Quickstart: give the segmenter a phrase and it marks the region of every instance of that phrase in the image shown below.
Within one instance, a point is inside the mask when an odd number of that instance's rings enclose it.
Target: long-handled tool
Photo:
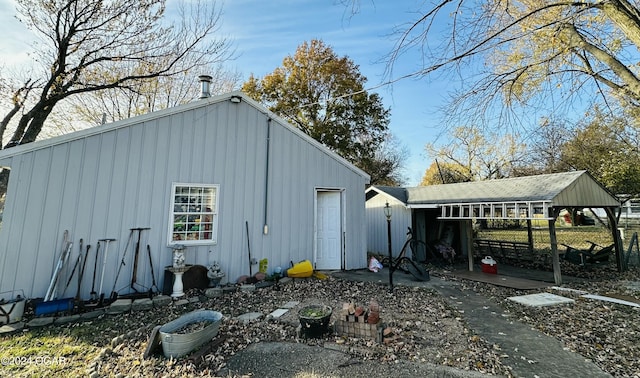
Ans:
[[[249,276],[251,277],[253,276],[252,271],[252,263],[251,251],[249,233],[249,226],[248,221],[245,221],[246,226],[247,238],[248,253],[249,261]]]
[[[151,271],[152,279],[152,286],[149,290],[149,294],[151,298],[153,294],[153,290],[155,287],[155,292],[159,292],[160,291],[158,287],[157,287],[152,259],[150,245],[147,245],[147,250],[150,267]]]
[[[80,300],[80,293],[82,285],[82,282],[86,265],[87,261],[89,258],[89,252],[91,247],[92,246],[88,244],[86,247],[86,252],[83,261],[78,280],[78,285],[76,293],[75,300],[78,301]]]
[[[79,266],[82,259],[83,239],[81,238],[79,242],[79,253],[70,275],[67,281],[63,292],[63,297],[66,292],[78,267]]]
[[[97,244],[96,252],[96,256],[94,262],[93,279],[92,283],[92,287],[90,295],[90,299],[92,302],[96,302],[98,298],[97,299],[97,294],[95,290],[95,283],[97,267],[97,263],[98,261],[101,244],[99,241]]]
[[[117,283],[122,267],[126,265],[125,260],[126,255],[133,236],[134,230],[135,229],[131,229],[127,242],[124,249],[120,265],[119,266],[116,275],[111,293],[111,300],[113,300],[117,299],[118,294],[116,291],[116,287]]]
[[[136,283],[137,279],[137,273],[138,261],[140,246],[141,235],[142,231],[150,229],[148,228],[133,228],[132,231],[136,231],[138,232],[136,245],[134,259],[133,271],[132,275],[132,279],[130,287],[136,292],[138,292],[134,285]]]
[[[73,244],[69,241],[68,230],[65,230],[64,234],[63,247],[60,257],[53,274],[52,279],[45,295],[44,300],[48,301],[54,298],[56,293],[56,286],[62,269],[70,253]]]
[[[100,296],[99,301],[99,305],[102,305],[104,300],[104,294],[102,290],[103,288],[105,270],[108,256],[108,249],[110,242],[114,241],[117,239],[109,238],[104,238],[106,239],[102,239],[98,240],[101,241],[105,243],[102,271],[101,272],[101,276],[99,288]]]

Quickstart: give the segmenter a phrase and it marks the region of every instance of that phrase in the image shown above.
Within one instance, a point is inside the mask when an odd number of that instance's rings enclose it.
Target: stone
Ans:
[[[175,306],[181,306],[188,305],[190,303],[188,299],[179,299],[181,300],[176,300],[174,303]]]
[[[52,317],[37,317],[32,319],[27,323],[28,328],[29,327],[35,328],[37,327],[41,327],[49,325],[53,323],[55,319]]]
[[[79,314],[74,314],[76,315],[62,316],[60,317],[55,319],[54,324],[58,325],[70,323],[78,321],[81,318]]]
[[[276,319],[280,318],[283,315],[289,311],[288,309],[276,309],[268,315],[267,314],[267,318]]]
[[[225,286],[227,287],[223,287],[223,293],[232,293],[237,291],[239,289],[235,286]]]
[[[210,288],[205,291],[205,294],[207,298],[215,298],[222,297],[223,293],[223,289],[221,288],[216,288],[218,287],[214,288]]]
[[[166,306],[172,303],[172,299],[170,296],[164,295],[159,295],[153,298],[153,306],[157,308]]]
[[[236,283],[241,284],[242,284],[248,281],[249,277],[248,275],[242,275],[237,279]]]
[[[275,285],[275,282],[271,281],[260,281],[258,282],[253,285],[257,288],[255,289],[260,289],[273,286]]]
[[[262,313],[258,312],[249,312],[251,313],[246,313],[239,316],[236,319],[244,323],[248,323],[260,319],[263,315]]]
[[[198,296],[194,296],[196,297],[192,297],[188,298],[189,303],[196,303],[200,302],[200,297]]]
[[[25,327],[25,323],[21,321],[19,322],[3,325],[0,329],[0,334],[10,334],[21,330]]]
[[[243,292],[252,292],[256,290],[256,289],[255,285],[247,284],[240,286],[240,291]]]
[[[290,301],[281,306],[281,308],[287,309],[291,309],[295,307],[301,303],[298,301]]]
[[[152,309],[154,305],[153,300],[148,298],[141,298],[134,300],[131,306],[131,310],[134,311],[143,311]]]
[[[104,314],[106,310],[102,309],[98,309],[80,314],[81,319],[84,320],[94,319]]]
[[[112,303],[106,311],[107,314],[119,314],[130,311],[131,309],[132,304],[132,300],[130,299],[118,299]]]

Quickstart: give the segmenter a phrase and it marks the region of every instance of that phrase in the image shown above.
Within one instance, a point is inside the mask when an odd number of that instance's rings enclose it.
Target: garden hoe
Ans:
[[[95,283],[97,267],[97,263],[98,261],[101,244],[99,241],[97,244],[96,252],[96,256],[94,262],[93,279],[92,283],[92,287],[90,295],[90,301],[94,304],[97,300],[97,294],[95,290]]]
[[[140,247],[141,235],[142,231],[151,229],[149,228],[133,228],[132,231],[137,231],[138,235],[137,236],[137,240],[135,250],[134,260],[133,267],[132,278],[130,287],[137,293],[139,293],[135,286],[137,279],[138,260],[140,251]]]

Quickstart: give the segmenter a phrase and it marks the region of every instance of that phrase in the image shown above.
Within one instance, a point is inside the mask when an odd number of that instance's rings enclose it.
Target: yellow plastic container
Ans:
[[[267,273],[268,265],[268,259],[264,258],[259,261],[259,272],[262,273]]]
[[[298,263],[297,263],[291,268],[287,270],[287,276],[294,278],[302,278],[311,277],[313,274],[313,266],[309,260],[304,260]]]

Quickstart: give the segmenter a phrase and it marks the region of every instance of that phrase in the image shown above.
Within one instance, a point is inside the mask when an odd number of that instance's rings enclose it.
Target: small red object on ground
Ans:
[[[487,256],[481,260],[481,268],[484,273],[497,274],[497,263],[491,256]]]

